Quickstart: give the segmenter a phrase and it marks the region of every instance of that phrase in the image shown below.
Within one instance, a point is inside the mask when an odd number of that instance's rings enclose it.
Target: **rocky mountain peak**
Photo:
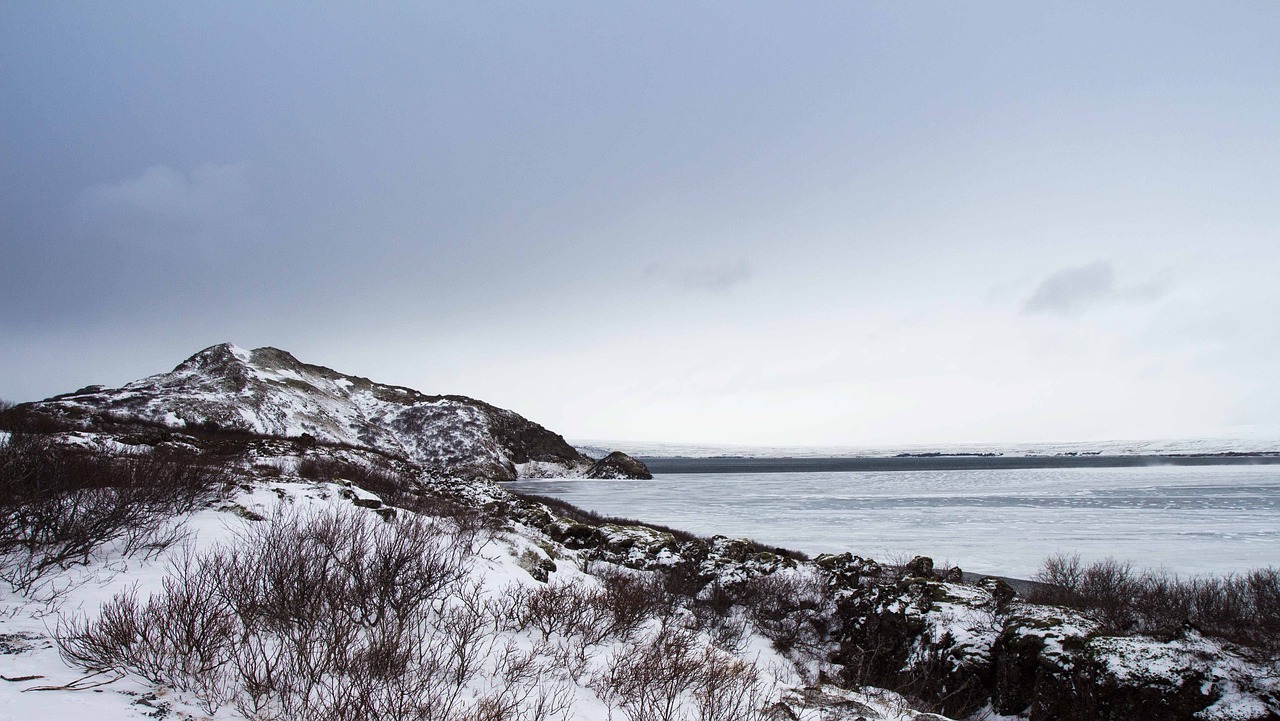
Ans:
[[[73,420],[87,428],[97,420],[128,421],[179,428],[204,427],[283,437],[309,436],[323,442],[365,447],[417,463],[440,475],[508,480],[519,477],[600,475],[594,460],[574,449],[561,436],[513,412],[462,395],[427,395],[412,389],[378,383],[300,361],[288,352],[271,346],[249,350],[225,342],[205,349],[184,360],[170,372],[152,376],[112,389],[95,386],[28,405],[32,412]],[[627,477],[649,477],[643,465],[631,458]],[[615,463],[609,463],[611,477],[619,477]]]

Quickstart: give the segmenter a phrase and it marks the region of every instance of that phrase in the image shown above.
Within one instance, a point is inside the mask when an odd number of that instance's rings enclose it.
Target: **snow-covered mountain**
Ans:
[[[93,386],[25,406],[28,411],[89,427],[100,421],[153,423],[176,429],[199,428],[298,438],[311,437],[320,442],[364,447],[409,460],[435,473],[462,478],[509,479],[546,476],[647,477],[647,471],[631,458],[621,464],[617,456],[602,464],[575,449],[559,435],[515,413],[475,399],[453,395],[427,395],[408,388],[382,384],[300,361],[285,351],[269,347],[249,351],[228,343],[210,347],[188,358],[171,372],[151,376],[114,389]]]

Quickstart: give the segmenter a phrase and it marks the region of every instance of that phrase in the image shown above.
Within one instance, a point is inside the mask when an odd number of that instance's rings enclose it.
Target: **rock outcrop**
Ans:
[[[644,464],[638,460],[620,451],[613,451],[603,458],[595,462],[586,474],[588,478],[599,479],[651,479],[652,475]]]

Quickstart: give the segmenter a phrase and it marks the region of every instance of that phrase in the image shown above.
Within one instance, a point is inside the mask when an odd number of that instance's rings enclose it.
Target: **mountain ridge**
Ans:
[[[304,439],[363,447],[402,457],[440,475],[499,480],[552,476],[574,476],[599,478],[650,477],[642,463],[599,462],[569,445],[563,437],[514,412],[462,395],[429,395],[408,387],[385,384],[301,361],[287,351],[270,346],[249,350],[224,342],[196,352],[168,372],[148,376],[116,388],[93,386],[20,406],[24,411],[91,428],[97,421],[136,422],[179,429],[200,428]]]

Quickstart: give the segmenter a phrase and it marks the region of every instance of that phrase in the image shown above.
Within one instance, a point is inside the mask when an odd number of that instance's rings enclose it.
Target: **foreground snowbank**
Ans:
[[[460,619],[465,597],[482,609],[471,621],[483,625],[473,640],[474,669],[448,668],[460,678],[449,716],[442,711],[438,700],[428,700],[428,718],[581,719],[585,721],[651,717],[653,702],[671,703],[673,718],[748,719],[790,713],[801,719],[833,718],[910,719],[917,715],[894,695],[805,694],[798,672],[762,635],[747,630],[727,649],[678,610],[670,617],[651,616],[623,632],[584,637],[595,629],[574,627],[572,618],[554,616],[520,624],[520,611],[503,605],[555,588],[603,589],[600,573],[628,573],[613,564],[589,562],[581,552],[569,549],[518,523],[502,529],[473,529],[464,569],[426,614],[436,622]],[[245,483],[215,505],[175,521],[187,532],[183,541],[150,558],[124,555],[118,547],[101,547],[88,565],[68,568],[25,596],[6,590],[0,602],[0,719],[81,719],[88,713],[101,720],[171,717],[225,719],[255,717],[224,688],[215,702],[193,677],[175,676],[176,683],[158,684],[128,670],[75,668],[60,658],[57,635],[65,640],[76,619],[90,629],[104,607],[121,598],[161,598],[173,588],[165,585],[194,558],[218,549],[244,551],[264,528],[282,518],[347,518],[374,532],[417,515],[403,509],[388,509],[375,495],[342,482],[310,482],[285,476]],[[745,697],[713,696],[687,688],[638,700],[628,695],[627,681],[608,682],[646,653],[671,653],[673,640],[690,647],[685,660],[721,659],[720,671],[737,669],[751,678],[732,689]],[[446,550],[461,541],[456,529],[431,540]],[[529,568],[549,570],[548,584],[535,579]],[[282,708],[265,704],[261,718],[271,717]],[[512,665],[530,664],[514,682]],[[510,701],[503,711],[492,700]],[[635,669],[643,680],[651,669]]]

